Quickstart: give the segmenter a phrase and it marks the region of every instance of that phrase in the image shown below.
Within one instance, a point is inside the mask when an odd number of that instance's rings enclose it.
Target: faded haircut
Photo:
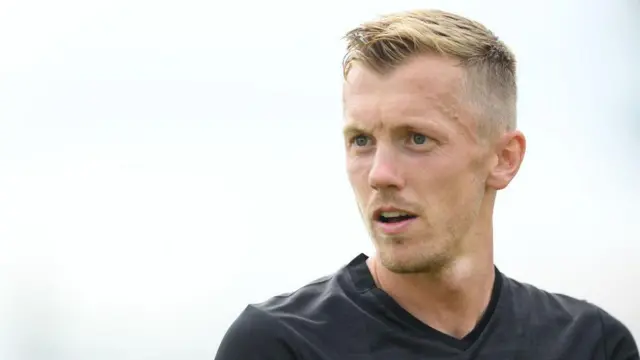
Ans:
[[[415,10],[384,15],[375,20],[364,23],[346,33],[347,49],[343,62],[343,74],[346,79],[351,68],[357,62],[382,74],[390,72],[412,57],[424,54],[436,54],[457,59],[466,71],[464,88],[467,95],[467,99],[478,112],[478,124],[480,133],[486,135],[516,129],[516,109],[517,93],[515,56],[502,41],[483,25],[465,17],[439,10]]]

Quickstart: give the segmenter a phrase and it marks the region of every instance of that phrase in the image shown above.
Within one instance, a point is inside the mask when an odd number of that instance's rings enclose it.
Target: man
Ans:
[[[496,193],[512,182],[524,158],[526,137],[516,129],[516,75],[514,54],[483,25],[450,13],[430,10],[391,14],[362,25],[346,34],[348,45],[344,63],[344,102],[346,162],[348,174],[362,215],[375,246],[375,255],[369,258],[362,253],[339,271],[295,291],[246,308],[226,333],[216,355],[216,360],[321,360],[378,359],[390,360],[435,359],[519,360],[574,359],[624,360],[639,359],[637,347],[628,329],[619,320],[595,305],[560,294],[553,294],[508,278],[493,265],[492,217]]]

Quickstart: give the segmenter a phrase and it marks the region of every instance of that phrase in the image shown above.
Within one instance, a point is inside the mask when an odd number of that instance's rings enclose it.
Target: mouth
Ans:
[[[374,221],[385,224],[390,224],[399,223],[413,219],[417,217],[417,215],[401,210],[394,209],[390,210],[379,210],[375,212],[373,217]]]

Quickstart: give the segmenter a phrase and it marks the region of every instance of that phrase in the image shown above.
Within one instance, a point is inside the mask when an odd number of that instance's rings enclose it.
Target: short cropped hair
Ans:
[[[481,117],[478,121],[479,130],[485,134],[516,129],[516,110],[517,94],[515,57],[508,47],[483,25],[465,17],[439,10],[416,10],[388,14],[369,22],[364,23],[346,33],[347,51],[343,60],[343,74],[345,78],[356,61],[380,73],[390,72],[410,58],[422,54],[436,54],[457,59],[466,71],[465,88],[469,101],[476,105]]]

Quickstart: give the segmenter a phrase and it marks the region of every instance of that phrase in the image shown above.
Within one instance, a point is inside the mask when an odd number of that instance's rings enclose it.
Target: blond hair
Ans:
[[[517,96],[515,55],[492,32],[480,23],[458,15],[439,10],[415,10],[384,15],[376,20],[364,23],[346,33],[347,49],[343,62],[343,71],[345,78],[356,61],[380,73],[388,72],[405,62],[409,58],[420,54],[433,53],[458,59],[466,71],[465,83],[470,102],[478,108],[481,116],[491,121],[478,121],[480,129],[492,132],[496,130],[511,130],[516,128],[516,102]]]

